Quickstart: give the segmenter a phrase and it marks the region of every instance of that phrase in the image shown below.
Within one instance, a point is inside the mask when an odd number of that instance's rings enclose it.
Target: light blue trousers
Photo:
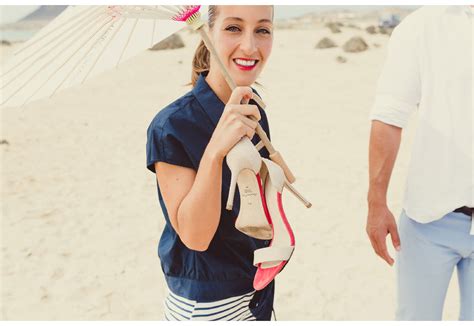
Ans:
[[[474,235],[469,234],[472,222],[469,216],[459,213],[449,213],[439,220],[425,224],[419,223],[408,217],[403,211],[399,221],[399,231],[401,242],[401,250],[397,255],[397,276],[398,304],[396,316],[396,320],[441,320],[445,298],[454,268],[457,268],[461,299],[460,320],[474,320]]]

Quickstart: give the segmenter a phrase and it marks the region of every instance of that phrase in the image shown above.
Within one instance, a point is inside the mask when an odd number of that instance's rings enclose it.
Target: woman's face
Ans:
[[[271,52],[273,40],[273,26],[272,22],[273,10],[273,6],[218,6],[213,28],[211,30],[211,37],[221,60],[238,86],[249,86],[254,83],[261,72],[269,57]],[[211,69],[220,69],[211,56]]]

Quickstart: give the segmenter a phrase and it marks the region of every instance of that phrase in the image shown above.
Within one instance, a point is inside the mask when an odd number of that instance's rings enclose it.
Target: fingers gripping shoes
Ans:
[[[283,171],[278,165],[267,159],[262,159],[269,173],[269,178],[266,183],[265,188],[265,196],[268,209],[271,217],[273,233],[273,238],[269,247],[260,249],[254,252],[254,265],[258,268],[254,280],[254,289],[260,290],[266,287],[284,267],[291,257],[295,246],[295,237],[286,217],[282,204],[282,192],[285,185],[285,177]]]
[[[243,137],[229,152],[226,157],[227,164],[231,171],[231,181],[226,208],[228,210],[232,209],[236,186],[238,185],[240,196],[240,210],[235,225],[238,230],[249,236],[259,239],[272,239],[272,231],[270,218],[267,209],[260,177],[260,170],[262,166],[262,158],[248,137]]]

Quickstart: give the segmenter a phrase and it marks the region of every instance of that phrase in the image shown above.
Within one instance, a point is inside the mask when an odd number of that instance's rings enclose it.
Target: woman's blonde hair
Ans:
[[[191,83],[193,87],[194,87],[198,79],[200,74],[205,71],[208,71],[210,67],[210,53],[202,40],[201,40],[195,52],[192,64]],[[214,26],[215,20],[217,13],[217,5],[209,5],[208,12],[208,25],[210,29]]]

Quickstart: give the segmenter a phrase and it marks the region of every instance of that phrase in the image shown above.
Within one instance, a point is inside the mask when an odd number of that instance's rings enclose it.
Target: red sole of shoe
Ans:
[[[260,290],[266,287],[276,276],[283,269],[287,263],[291,259],[291,255],[287,261],[282,261],[279,265],[269,268],[261,268],[261,264],[258,265],[258,269],[255,275],[253,285],[256,290]],[[295,247],[295,239],[294,234],[288,221],[283,209],[281,193],[277,192],[277,200],[280,216],[290,237],[290,245]],[[270,245],[271,247],[273,243],[273,239]],[[273,229],[274,225],[271,224]]]
[[[257,172],[256,176],[259,187],[260,194],[261,198],[262,205],[265,213],[266,218],[269,224],[272,225],[272,221],[268,209],[266,201],[262,184],[262,181],[260,176]]]

